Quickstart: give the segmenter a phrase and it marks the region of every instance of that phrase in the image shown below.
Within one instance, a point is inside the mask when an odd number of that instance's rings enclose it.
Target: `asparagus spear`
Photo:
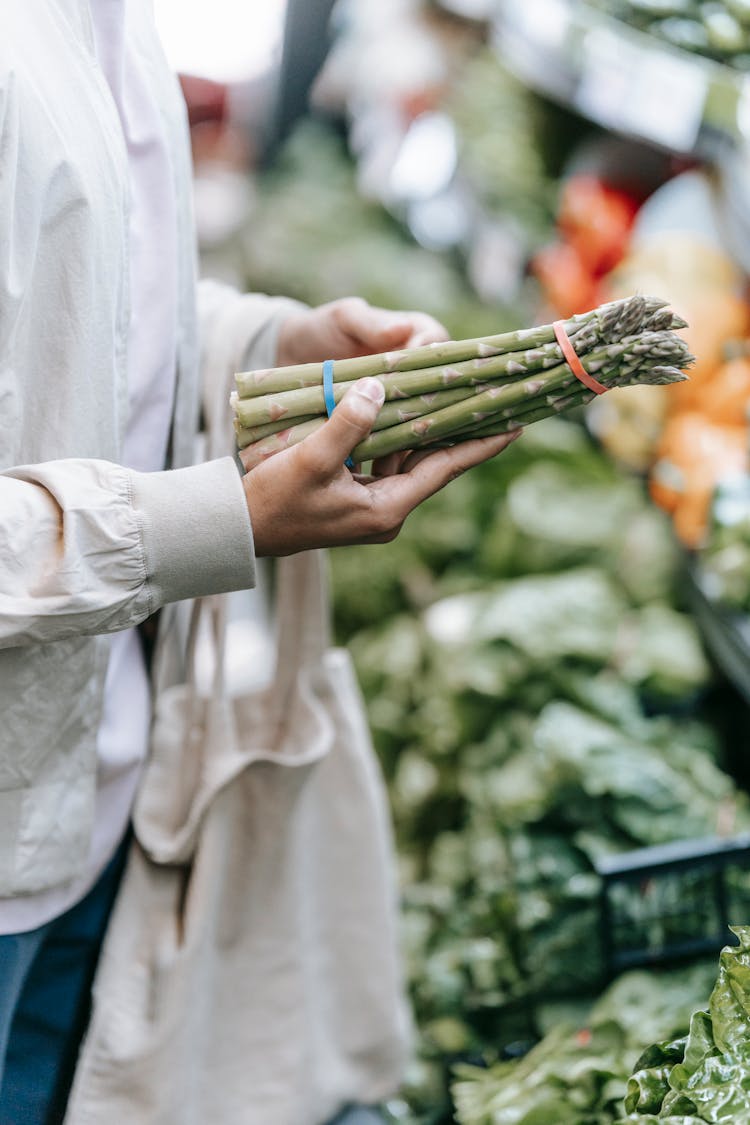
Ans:
[[[333,382],[351,382],[363,377],[399,371],[409,371],[425,367],[443,366],[474,359],[486,358],[508,352],[521,351],[555,342],[555,337],[551,325],[469,340],[434,343],[415,348],[341,360],[334,364]],[[310,363],[239,373],[234,377],[240,398],[271,394],[296,388],[321,387],[323,380],[322,363]],[[571,339],[575,338],[576,331],[593,318],[594,313],[588,313],[565,321],[566,330]]]
[[[456,441],[469,437],[478,437],[491,436],[524,427],[532,422],[579,407],[585,406],[595,398],[596,394],[579,383],[567,393],[560,395],[539,396],[529,401],[528,405],[511,410],[455,433],[452,439],[434,445],[455,445]],[[682,381],[687,377],[679,370],[672,368],[664,368],[660,373],[663,377],[649,381],[653,384],[665,384]],[[612,383],[612,389],[632,385],[625,381]]]
[[[237,446],[241,449],[262,439],[295,425],[315,420],[323,421],[317,413],[298,417],[291,420],[285,418],[251,427],[243,426],[239,418],[235,417],[234,424]]]
[[[436,409],[461,401],[474,395],[480,387],[484,388],[487,384],[477,384],[470,386],[427,392],[421,395],[387,401],[378,414],[374,428],[381,429],[404,421],[413,420]],[[300,416],[282,417],[275,421],[248,427],[242,424],[242,415],[238,410],[235,428],[238,447],[243,448],[264,438],[298,425],[318,419],[321,423],[325,420],[324,412]]]
[[[407,372],[375,373],[384,385],[386,401],[409,399],[424,394],[434,393],[442,388],[470,387],[493,380],[516,380],[536,371],[559,365],[563,357],[557,343],[521,352],[510,353],[488,358],[477,358],[453,364],[422,368]],[[293,419],[307,415],[327,413],[323,388],[318,386],[295,389],[254,398],[233,397],[231,401],[236,416],[242,426],[248,428],[283,420],[289,425]],[[338,403],[346,392],[354,385],[354,381],[342,381],[333,385],[333,402]]]
[[[512,395],[502,393],[514,388],[493,388],[468,401],[442,410],[413,422],[403,423],[373,433],[356,447],[352,455],[353,460],[358,462],[384,456],[394,451],[421,447],[469,427],[474,423],[488,422],[498,418],[503,408],[526,403],[529,396],[522,393]],[[542,390],[547,394],[564,389],[559,368],[553,372],[537,376],[535,382],[544,384],[534,392],[537,396]],[[559,412],[544,404],[542,417]],[[606,373],[602,370],[598,373],[604,381]],[[671,362],[668,357],[664,356],[665,363]],[[649,381],[643,377],[640,382]],[[589,399],[594,396],[589,391]]]
[[[522,378],[535,372],[559,365],[563,359],[559,344],[554,343],[522,351],[484,358],[477,358],[448,365],[420,368],[408,372],[376,373],[385,387],[386,401],[436,392],[442,388],[468,386],[496,379],[508,380]],[[299,388],[247,399],[240,398],[235,391],[231,400],[240,428],[253,431],[253,436],[242,434],[243,444],[286,428],[295,421],[327,412],[322,385]],[[684,322],[667,309],[645,317],[644,329],[654,330],[684,327]],[[589,330],[581,333],[577,346],[581,355],[596,345],[599,333]],[[333,385],[333,401],[337,404],[353,383],[349,381],[342,381]],[[273,428],[260,429],[273,423]]]
[[[443,366],[557,344],[552,324],[469,340],[434,343],[414,348],[336,361],[332,377],[334,383],[355,381],[364,376],[410,371],[427,367]],[[596,339],[611,339],[630,334],[638,328],[657,330],[663,328],[680,326],[671,322],[675,316],[660,297],[635,296],[608,303],[564,321],[565,330],[578,350],[584,351],[592,347]],[[296,388],[321,387],[323,380],[323,367],[321,363],[303,364],[239,373],[235,377],[237,392],[240,398],[275,394]],[[651,324],[650,317],[666,316],[669,323]]]
[[[511,419],[533,406],[542,410],[542,417],[557,412],[546,400],[567,390],[574,384],[586,391],[564,362],[555,367],[509,383],[492,383],[483,388],[473,388],[469,397],[428,410],[414,419],[376,427],[368,438],[352,454],[357,461],[367,460],[406,448],[417,448],[489,423]],[[691,358],[684,341],[668,332],[632,337],[582,357],[583,367],[607,386],[625,385],[638,373],[640,382],[676,381],[685,377],[677,368],[687,366]],[[254,448],[255,457],[260,460],[303,439],[322,425],[325,419],[289,427],[257,443]],[[671,372],[668,378],[664,378],[664,370]]]
[[[368,460],[397,450],[428,447],[478,434],[501,432],[589,401],[591,395],[564,361],[552,325],[470,341],[460,341],[341,362],[335,368],[334,398],[337,402],[364,371],[381,378],[387,398],[370,436],[354,451],[355,460]],[[660,299],[636,296],[608,304],[565,322],[582,366],[608,388],[636,382],[672,382],[684,377],[680,370],[692,362],[686,343],[672,331],[686,325]],[[303,439],[326,422],[321,364],[309,365],[237,376],[238,392],[232,396],[239,445],[251,445],[253,460],[260,460]],[[242,398],[244,379],[248,379],[252,397]],[[274,388],[269,394],[262,393],[271,384]]]

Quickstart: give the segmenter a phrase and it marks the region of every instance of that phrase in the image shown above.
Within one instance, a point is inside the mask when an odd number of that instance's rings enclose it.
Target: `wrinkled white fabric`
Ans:
[[[129,234],[130,218],[127,151],[117,109],[96,57],[88,0],[4,0],[0,41],[0,715],[0,897],[29,894],[60,886],[80,876],[90,851],[95,792],[97,733],[100,727],[108,640],[103,635],[132,627],[161,606],[202,594],[252,586],[254,579],[252,535],[240,479],[231,456],[193,466],[199,400],[198,341],[189,148],[182,99],[153,32],[149,0],[132,0],[138,17],[136,44],[165,128],[177,220],[177,378],[170,445],[172,469],[147,473],[122,467],[128,417]],[[285,303],[211,286],[206,307],[234,327],[237,367],[272,362],[277,324],[287,311]],[[180,631],[167,611],[162,660],[178,668]]]
[[[147,66],[136,48],[139,7],[131,0],[90,0],[96,58],[113,97],[126,146],[129,172],[129,278],[130,312],[127,339],[127,376],[128,410],[121,460],[124,465],[144,471],[156,471],[165,468],[175,383],[177,354],[177,222],[171,167],[163,118],[152,96]],[[81,874],[71,882],[34,895],[0,898],[0,933],[20,932],[42,926],[74,905],[94,885],[125,833],[148,744],[151,710],[150,692],[144,652],[136,629],[115,633],[110,637],[102,716],[97,739],[96,803],[88,858]]]

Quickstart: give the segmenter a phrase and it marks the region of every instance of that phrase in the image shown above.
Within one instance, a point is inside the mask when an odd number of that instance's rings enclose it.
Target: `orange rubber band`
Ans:
[[[585,370],[572,344],[565,328],[564,321],[558,320],[552,325],[555,336],[567,363],[574,376],[589,389],[599,396],[610,389],[599,382]]]

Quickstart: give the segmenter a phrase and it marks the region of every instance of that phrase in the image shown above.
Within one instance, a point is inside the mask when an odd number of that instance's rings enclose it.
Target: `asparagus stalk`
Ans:
[[[542,417],[557,412],[548,402],[550,396],[558,396],[574,385],[586,392],[565,363],[558,363],[556,367],[534,373],[528,378],[506,383],[494,382],[480,388],[471,388],[468,396],[449,402],[442,397],[450,391],[435,396],[437,406],[427,403],[424,411],[413,419],[394,421],[392,411],[382,419],[383,412],[398,403],[385,404],[371,434],[354,452],[354,460],[366,460],[405,448],[416,448],[468,430],[474,431],[483,424],[512,419],[530,408],[546,410]],[[583,368],[609,386],[621,385],[645,368],[645,374],[639,381],[660,381],[666,364],[671,375],[665,382],[685,378],[676,366],[687,366],[690,356],[685,342],[667,331],[632,337],[600,349],[582,358]],[[325,419],[291,426],[255,444],[253,451],[256,460],[260,460],[302,440],[322,425]]]
[[[293,424],[299,424],[317,419],[319,415],[314,414],[296,417],[292,421],[285,418],[251,427],[243,426],[239,418],[235,417],[234,425],[238,449],[241,449],[262,439],[288,428]]]
[[[485,358],[509,352],[522,351],[556,342],[551,324],[537,327],[469,340],[439,342],[418,347],[341,360],[334,364],[333,382],[350,382],[366,376],[408,371],[424,367],[444,366],[469,360]],[[235,377],[238,394],[242,398],[276,393],[294,388],[322,386],[322,363],[303,364],[239,373]],[[595,318],[597,310],[574,316],[563,323],[570,339],[575,339],[578,332]]]
[[[553,345],[557,348],[553,325],[542,326],[469,340],[434,343],[414,348],[336,361],[334,366],[333,383],[352,382],[362,377],[445,366]],[[598,339],[611,339],[627,335],[638,328],[655,330],[685,326],[684,322],[677,324],[673,313],[660,298],[637,296],[609,303],[564,321],[565,330],[579,351],[587,351]],[[271,395],[296,389],[323,386],[323,363],[309,363],[240,373],[234,377],[239,398]],[[661,315],[662,323],[650,322]]]
[[[454,445],[460,440],[493,436],[524,427],[534,422],[587,405],[598,396],[581,385],[579,389],[572,388],[567,395],[557,396],[546,396],[543,402],[538,398],[531,401],[528,407],[515,412],[509,412],[506,417],[499,416],[475,425],[453,435],[453,439],[435,443],[435,447]],[[687,376],[675,369],[669,369],[669,376],[660,381],[663,385],[684,380]],[[612,387],[633,385],[626,383],[616,384]],[[657,384],[655,379],[651,385]]]
[[[563,359],[559,346],[557,342],[520,352],[515,352],[493,357],[473,359],[454,364],[416,369],[408,372],[378,373],[386,393],[386,401],[431,393],[450,387],[469,386],[497,379],[511,380],[526,377],[534,372],[559,365]],[[317,414],[327,412],[322,385],[313,387],[299,388],[243,400],[234,392],[231,399],[239,427],[253,434],[241,434],[243,445]],[[659,311],[647,321],[650,329],[684,327],[684,322],[667,309]],[[353,382],[343,381],[333,385],[334,402],[338,403]],[[581,355],[596,342],[596,333],[582,333],[588,337],[577,344]]]
[[[418,448],[481,423],[496,420],[503,411],[520,403],[523,409],[530,398],[558,393],[571,385],[569,370],[565,364],[522,383],[492,387],[462,403],[447,407],[412,422],[401,423],[373,433],[355,448],[351,458],[357,462],[377,458],[402,449]],[[691,357],[683,340],[666,333],[653,333],[636,343],[614,345],[582,360],[583,366],[607,386],[624,386],[637,369],[640,383],[659,383],[679,381],[687,377],[676,368],[687,366]],[[627,365],[638,356],[634,366],[624,376],[614,376],[611,372],[620,370],[617,359],[624,359]],[[557,411],[545,403],[546,417]],[[505,418],[514,417],[518,412],[512,410]],[[624,347],[629,350],[618,353]],[[672,373],[666,378],[665,371]]]
[[[482,390],[487,384],[478,384],[474,386],[460,387],[450,390],[435,391],[407,398],[398,398],[386,403],[381,409],[376,420],[374,428],[381,429],[398,423],[415,419],[442,407],[462,401],[474,395],[481,386]],[[289,418],[282,417],[275,421],[251,427],[244,427],[241,422],[242,415],[238,412],[235,430],[239,449],[243,448],[260,440],[296,426],[318,419],[321,425],[325,419],[321,413]]]
[[[440,365],[403,372],[375,374],[384,385],[386,402],[412,398],[450,388],[475,386],[495,379],[516,380],[536,371],[559,365],[562,359],[559,346],[555,344],[518,353],[511,353],[484,359],[474,359],[450,365]],[[307,415],[327,413],[322,385],[300,388],[255,398],[232,397],[232,407],[242,427],[253,428],[272,422],[284,420],[287,426],[295,419]],[[353,385],[355,381],[342,381],[333,385],[333,397],[336,404]]]
[[[592,396],[564,360],[551,325],[516,333],[436,345],[340,362],[334,370],[333,398],[337,403],[357,378],[366,373],[379,377],[387,397],[371,435],[354,450],[354,460],[367,460],[403,449],[429,447],[477,435],[506,431],[588,401]],[[659,299],[637,296],[611,303],[565,322],[582,366],[608,388],[636,382],[672,382],[684,378],[680,370],[693,362],[685,342],[672,331],[686,325]],[[237,376],[238,391],[232,396],[238,444],[251,447],[252,463],[269,456],[313,434],[327,420],[319,363]],[[247,380],[252,397],[243,398],[243,380]]]

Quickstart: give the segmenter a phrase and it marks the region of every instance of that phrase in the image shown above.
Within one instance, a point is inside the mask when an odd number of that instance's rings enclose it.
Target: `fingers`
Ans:
[[[409,315],[379,308],[370,305],[361,298],[346,298],[334,304],[333,312],[339,328],[360,345],[363,350],[376,351],[396,347],[406,342],[412,331],[412,324]]]
[[[345,358],[358,355],[400,349],[448,339],[448,334],[443,326],[428,314],[410,311],[394,311],[373,306],[360,297],[349,297],[336,300],[289,316],[282,322],[279,332],[276,361],[277,365]]]
[[[258,557],[283,555],[316,547],[328,547],[356,543],[385,543],[394,539],[407,516],[415,507],[465,470],[498,453],[513,441],[520,431],[496,437],[474,440],[429,454],[410,454],[394,475],[366,477],[346,470],[343,463],[356,444],[368,433],[382,403],[382,386],[377,379],[361,379],[343,398],[330,419],[304,441],[269,458],[274,464],[260,463],[242,479]]]
[[[410,511],[464,472],[501,452],[522,434],[522,430],[516,430],[507,434],[462,442],[451,448],[431,453],[415,454],[406,461],[400,475],[381,479],[378,484],[382,489],[381,503],[395,504],[402,522]]]
[[[429,314],[418,312],[397,312],[372,306],[360,298],[347,298],[335,303],[334,312],[340,328],[370,351],[386,350],[401,347],[414,347],[450,339],[449,334],[444,326]]]
[[[315,433],[302,441],[297,448],[300,457],[307,461],[310,471],[329,476],[339,473],[355,446],[369,434],[384,400],[385,394],[383,386],[378,378],[368,377],[359,380],[343,397],[328,421]]]
[[[438,335],[432,332],[419,332],[410,337],[404,346],[410,348],[421,347],[433,343],[446,341],[450,338],[447,332],[443,332]]]
[[[399,451],[375,460],[372,465],[372,476],[376,478],[391,476],[401,472],[404,464],[409,455],[408,451]]]
[[[450,338],[448,332],[443,325],[433,318],[425,314],[414,314],[414,321],[412,333],[404,346],[411,348],[423,346],[432,343],[446,341]]]

